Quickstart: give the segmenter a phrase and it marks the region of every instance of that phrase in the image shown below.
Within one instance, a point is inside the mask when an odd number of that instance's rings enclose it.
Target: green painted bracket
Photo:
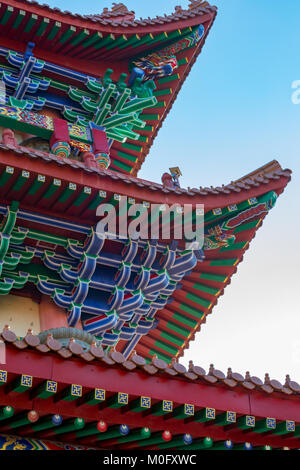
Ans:
[[[58,427],[53,428],[53,432],[57,435],[63,434],[69,432],[74,432],[77,430],[82,429],[85,425],[85,420],[81,418],[76,418]]]
[[[0,409],[0,421],[5,420],[12,417],[14,414],[14,408],[10,406],[5,406]]]
[[[216,416],[214,408],[204,408],[195,413],[194,417],[194,421],[201,423],[204,422],[208,422],[214,420]]]
[[[143,440],[146,440],[150,438],[151,434],[151,430],[149,428],[143,427],[145,428],[135,430],[130,433],[129,435],[119,438],[118,441],[120,444]]]
[[[46,399],[54,395],[57,391],[57,382],[48,380],[43,382],[31,391],[30,396],[31,399],[36,398]]]
[[[59,392],[54,396],[54,401],[56,402],[61,400],[68,401],[72,401],[77,400],[77,399],[82,397],[82,386],[80,385],[72,384],[65,388]],[[60,291],[58,288],[56,291]]]
[[[85,405],[94,405],[102,403],[105,399],[105,390],[97,388],[93,390],[86,394],[79,400],[78,405],[84,404]]]
[[[23,393],[31,389],[32,385],[33,377],[28,375],[21,375],[14,380],[6,386],[7,393],[11,392],[22,393]]]

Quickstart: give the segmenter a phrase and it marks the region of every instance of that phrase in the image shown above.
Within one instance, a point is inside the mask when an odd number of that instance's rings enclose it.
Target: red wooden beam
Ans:
[[[252,197],[258,197],[267,192],[273,190],[280,193],[288,182],[290,178],[286,177],[282,177],[278,180],[272,180],[267,184],[262,184],[257,188],[253,188],[249,190],[243,190],[239,193],[209,195],[204,198],[201,195],[192,197],[186,194],[181,194],[165,193],[158,191],[152,191],[146,186],[142,188],[133,184],[129,185],[121,180],[114,180],[115,192],[142,200],[160,204],[164,203],[172,205],[173,203],[188,204],[195,204],[204,202],[206,211],[218,207],[223,207],[231,204],[235,204]],[[76,169],[66,165],[64,166],[59,165],[55,162],[52,164],[41,159],[32,159],[24,154],[21,157],[12,151],[0,151],[0,164],[35,172],[43,175],[61,179],[81,185],[87,182],[87,175],[84,170]],[[96,189],[110,191],[111,189],[111,179],[108,175],[103,177],[95,173],[89,173],[88,178],[88,182],[89,186]]]
[[[20,351],[7,344],[6,351],[6,364],[1,365],[1,369],[16,374],[25,374],[66,384],[79,384],[88,388],[103,388],[110,392],[124,392],[132,396],[150,396],[155,400],[167,399],[179,403],[190,403],[198,407],[213,407],[220,411],[231,410],[243,415],[248,414],[260,417],[271,417],[281,420],[293,420],[300,423],[300,414],[299,397],[288,397],[280,393],[274,393],[270,396],[258,391],[251,391],[241,388],[229,389],[221,384],[213,385],[202,382],[194,382],[178,377],[169,378],[165,375],[156,374],[152,376],[140,369],[129,372],[119,366],[108,367],[99,362],[87,363],[80,359],[63,359],[53,353],[41,354],[33,350]],[[5,396],[1,395],[1,402],[5,401]]]

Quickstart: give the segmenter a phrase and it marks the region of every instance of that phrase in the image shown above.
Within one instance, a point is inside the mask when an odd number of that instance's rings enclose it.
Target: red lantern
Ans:
[[[99,432],[105,432],[107,429],[107,425],[105,421],[101,420],[97,423],[97,428]]]
[[[39,418],[39,414],[34,410],[32,410],[28,412],[27,416],[29,421],[33,423],[37,421]]]
[[[169,441],[172,439],[172,435],[170,431],[166,430],[165,430],[162,435],[163,440],[168,442]]]

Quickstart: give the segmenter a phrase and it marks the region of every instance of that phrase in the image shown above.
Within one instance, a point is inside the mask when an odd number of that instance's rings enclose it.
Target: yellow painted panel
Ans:
[[[29,298],[11,295],[4,296],[0,296],[0,332],[5,325],[9,325],[12,331],[18,336],[25,336],[29,328],[32,329],[34,334],[38,334],[40,330],[39,304],[33,301]]]

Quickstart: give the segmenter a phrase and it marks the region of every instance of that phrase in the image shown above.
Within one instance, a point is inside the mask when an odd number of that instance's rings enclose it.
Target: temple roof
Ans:
[[[135,177],[183,83],[202,48],[216,15],[217,10],[206,2],[192,1],[187,9],[177,7],[172,15],[136,21],[133,14],[121,3],[98,15],[75,15],[29,1],[8,0],[0,6],[1,28],[0,68],[8,91],[0,111],[0,125],[6,128],[0,147],[0,208],[5,230],[5,218],[13,220],[14,234],[6,234],[8,239],[6,267],[2,274],[1,291],[16,293],[34,282],[37,291],[51,295],[59,306],[67,309],[69,326],[74,326],[83,313],[84,328],[100,334],[107,312],[114,312],[101,340],[108,347],[118,341],[118,350],[130,352],[134,346],[140,354],[149,359],[156,355],[170,363],[173,357],[179,357],[199,330],[231,279],[262,222],[291,178],[291,170],[283,170],[276,160],[237,180],[218,187],[181,188],[177,185],[156,183]],[[128,238],[128,242],[96,239],[93,230],[98,220],[96,209],[102,203],[112,204],[120,216],[123,196],[127,196],[126,207],[138,203],[149,209],[152,204],[175,205],[174,227],[184,204],[192,204],[191,221],[196,223],[196,204],[204,204],[204,250],[185,250],[185,240],[133,240]],[[64,138],[56,143],[69,145],[69,159],[56,156],[50,140],[63,129]],[[117,319],[127,296],[135,301],[134,321],[126,320],[130,302]],[[102,170],[94,157],[108,154],[109,144],[111,163],[108,170]],[[97,150],[93,131],[107,135],[105,151]],[[28,135],[47,144],[50,152],[33,149],[32,137],[24,141]],[[86,258],[82,266],[78,260],[79,253]],[[161,227],[164,223],[161,213],[157,218]],[[30,260],[32,265],[19,271]],[[58,111],[66,120],[57,119]]]
[[[78,19],[90,21],[94,27],[98,24],[102,26],[106,26],[110,25],[115,28],[117,26],[142,28],[155,26],[166,25],[171,30],[171,24],[189,19],[193,21],[198,16],[210,13],[215,13],[217,9],[216,7],[203,0],[190,0],[188,8],[184,9],[180,6],[176,6],[173,13],[162,16],[157,16],[154,18],[144,18],[136,19],[134,11],[129,11],[127,7],[122,3],[113,3],[112,9],[104,8],[102,13],[84,15],[62,10],[58,8],[53,8],[46,4],[41,4],[40,2],[28,0],[7,0],[1,4],[8,5],[16,9],[21,8],[26,11],[34,13],[39,13],[43,12],[48,16],[52,16],[65,22]]]
[[[39,230],[41,239],[53,241],[57,234],[65,240],[58,243],[66,247],[70,236],[77,238],[81,244],[83,235],[97,222],[96,209],[100,203],[112,202],[118,211],[120,197],[125,196],[148,207],[152,204],[195,204],[204,204],[205,240],[203,256],[197,262],[194,260],[174,291],[168,293],[169,298],[166,304],[161,306],[155,315],[156,326],[142,336],[135,348],[138,353],[149,359],[155,354],[170,364],[173,357],[181,356],[211,312],[230,281],[263,220],[291,178],[291,171],[282,169],[278,162],[273,161],[236,181],[224,186],[186,189],[175,189],[136,178],[101,170],[70,159],[59,159],[53,155],[17,146],[0,144],[0,194],[4,203],[10,205],[12,200],[21,202],[19,230],[24,226]],[[44,217],[52,218],[49,226],[45,227]],[[127,345],[121,341],[116,348],[120,351]],[[157,246],[156,255],[159,259],[162,248]],[[118,249],[108,245],[103,251]],[[30,168],[25,177],[23,168]],[[5,213],[5,205],[0,210]],[[11,293],[19,293],[14,288]],[[57,220],[53,217],[54,209]],[[35,246],[30,242],[31,249]],[[107,263],[104,258],[101,262]],[[61,219],[65,227],[61,225]]]
[[[208,371],[190,362],[188,369],[175,361],[170,365],[154,356],[150,364],[134,352],[127,361],[122,354],[111,349],[107,355],[93,343],[86,352],[72,337],[64,347],[49,334],[42,345],[39,337],[29,330],[24,339],[19,340],[13,332],[5,327],[0,337],[6,346],[6,363],[1,365],[0,380],[1,434],[12,431],[26,438],[59,440],[63,443],[80,444],[98,448],[125,449],[145,447],[151,449],[173,448],[200,449],[207,446],[213,449],[226,448],[225,441],[236,449],[258,449],[262,446],[298,448],[300,424],[299,404],[300,386],[287,375],[284,385],[267,374],[263,380],[248,373],[244,375],[230,370],[225,374],[211,365]],[[118,425],[124,425],[126,432],[120,434]],[[169,433],[168,439],[163,433]]]
[[[49,62],[53,71],[53,64],[63,67],[67,64],[69,69],[84,73],[97,80],[102,78],[108,68],[112,70],[112,80],[117,83],[120,75],[130,73],[130,68],[141,60],[155,68],[158,57],[162,54],[159,67],[170,64],[170,57],[175,58],[176,65],[171,73],[160,72],[154,79],[154,89],[152,94],[156,103],[142,112],[139,118],[147,124],[142,128],[132,129],[139,135],[137,140],[129,136],[125,142],[114,141],[111,150],[111,170],[136,175],[145,159],[164,120],[170,111],[179,91],[203,47],[218,10],[206,2],[192,1],[187,9],[176,8],[174,13],[152,19],[136,20],[123,4],[115,4],[111,11],[105,11],[99,15],[77,15],[34,2],[15,0],[5,0],[0,6],[1,28],[1,45],[6,50],[24,52],[27,43],[35,43],[34,54],[38,59]],[[55,83],[50,73],[50,90],[54,85],[54,91],[64,89],[63,81],[80,92],[87,91],[82,83],[73,80],[66,82],[66,78],[54,75]],[[198,27],[204,27],[199,37]],[[47,77],[41,77],[44,81],[49,79],[46,72]],[[79,108],[76,102],[77,113]]]
[[[147,197],[156,202],[161,202],[165,201],[186,203],[190,202],[194,199],[196,203],[204,201],[207,207],[210,207],[210,200],[215,204],[218,200],[222,206],[222,202],[231,197],[235,200],[239,200],[244,191],[257,191],[261,194],[268,183],[280,180],[280,178],[290,178],[292,172],[288,169],[282,169],[281,165],[275,160],[234,181],[214,187],[212,186],[187,188],[175,187],[167,187],[160,183],[154,182],[129,175],[126,175],[108,170],[103,170],[96,166],[91,166],[86,162],[58,157],[51,153],[44,152],[36,149],[24,147],[21,145],[8,145],[0,141],[0,149],[6,152],[13,152],[35,161],[39,160],[47,162],[51,162],[58,165],[59,171],[77,170],[77,175],[72,171],[74,180],[82,180],[83,174],[86,173],[86,177],[93,174],[98,175],[101,179],[101,189],[107,189],[106,184],[110,185],[112,181],[118,182],[122,187],[124,194],[133,195],[147,191]],[[20,169],[23,163],[20,160]],[[187,196],[186,200],[181,198]],[[91,177],[89,183],[91,185]]]

